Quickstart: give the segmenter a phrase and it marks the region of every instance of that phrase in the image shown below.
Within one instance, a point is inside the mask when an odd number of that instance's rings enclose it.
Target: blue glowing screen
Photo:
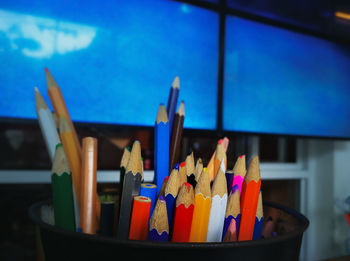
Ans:
[[[180,91],[178,103],[184,99],[186,114],[184,128],[212,129],[216,128],[218,48],[218,17],[216,13],[183,3],[162,0],[142,1],[133,0],[123,1],[87,1],[49,0],[31,1],[20,0],[0,2],[0,91],[1,95],[0,110],[0,117],[36,118],[34,94],[34,85],[38,87],[48,104],[44,67],[48,67],[61,89],[69,112],[73,121],[150,126],[154,125],[158,107],[161,102],[167,104],[170,87],[175,76],[180,76]]]
[[[350,51],[343,46],[321,39],[282,29],[234,17],[227,17],[226,29],[225,72],[223,109],[223,128],[227,130],[245,132],[283,134],[326,137],[350,137]]]

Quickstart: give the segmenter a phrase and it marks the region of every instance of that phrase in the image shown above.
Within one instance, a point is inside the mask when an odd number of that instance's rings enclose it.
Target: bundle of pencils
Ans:
[[[246,156],[242,155],[238,157],[232,170],[227,170],[228,158],[226,154],[230,139],[225,137],[217,142],[215,150],[206,167],[201,157],[195,158],[194,151],[180,160],[182,132],[185,114],[183,100],[175,114],[179,92],[179,78],[176,76],[171,87],[167,109],[162,103],[158,108],[154,129],[155,133],[154,140],[155,171],[153,183],[143,183],[143,164],[141,152],[141,143],[137,140],[133,142],[132,147],[125,147],[120,166],[119,198],[114,216],[114,236],[121,240],[142,240],[184,242],[212,242],[254,240],[270,233],[263,226],[263,210],[259,161],[257,156],[251,160],[246,172]],[[39,122],[50,157],[53,163],[52,172],[52,182],[55,223],[59,228],[91,234],[98,234],[100,224],[105,218],[100,221],[101,208],[97,192],[97,139],[90,137],[83,138],[81,145],[59,88],[51,73],[46,69],[46,73],[49,96],[59,122],[56,127],[51,111],[37,88],[35,88],[36,106]],[[108,226],[102,227],[110,227],[113,222],[109,216]],[[112,231],[103,231],[104,235],[111,235]],[[271,225],[270,219],[264,223]]]

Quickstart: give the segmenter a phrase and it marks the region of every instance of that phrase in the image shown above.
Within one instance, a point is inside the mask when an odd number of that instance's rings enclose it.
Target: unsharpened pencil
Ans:
[[[141,150],[141,146],[140,142],[136,140],[133,144],[128,164],[127,163],[126,171],[123,184],[123,189],[120,210],[118,226],[117,239],[128,239],[130,223],[132,206],[133,197],[139,195],[142,177],[142,171]]]
[[[53,115],[51,111],[48,107],[45,101],[39,91],[37,87],[35,87],[35,91],[36,111],[38,120],[41,131],[51,160],[51,162],[53,162],[56,149],[56,145],[61,143],[57,130],[57,128],[53,118]]]
[[[238,238],[239,241],[252,240],[254,228],[256,214],[261,184],[260,172],[259,165],[259,160],[256,155],[251,161],[248,167],[247,173],[243,182],[241,196],[240,200],[241,204],[241,220]]]
[[[58,143],[56,147],[56,150],[51,173],[51,180],[53,199],[54,214],[55,224],[58,228],[69,230],[75,232],[75,225],[74,208],[73,197],[72,180],[71,173],[67,159],[63,149],[62,144]]]
[[[158,199],[151,218],[150,221],[148,239],[151,241],[168,241],[169,237],[169,229],[167,211],[165,198],[161,195]]]
[[[96,209],[96,203],[97,198],[96,194],[97,190],[97,139],[92,137],[83,137],[82,156],[81,181],[81,197],[80,220],[80,225],[83,233],[92,234],[96,234],[98,227],[99,221],[97,220]]]
[[[151,205],[151,200],[149,197],[139,196],[135,196],[133,200],[132,214],[131,217],[129,235],[129,239],[132,240],[146,240],[147,238],[147,234],[149,218]]]
[[[176,200],[176,204],[171,241],[174,242],[189,242],[190,233],[191,229],[193,215],[194,207],[194,193],[192,185],[188,183],[184,183],[181,187],[178,196]]]
[[[142,183],[141,186],[139,195],[142,196],[150,198],[151,202],[150,213],[150,218],[154,208],[156,200],[156,190],[157,186],[155,184],[147,183]]]
[[[169,170],[169,148],[170,142],[169,125],[167,113],[164,105],[162,104],[158,107],[158,111],[155,124],[154,132],[154,169],[155,173],[154,177],[154,181],[153,183],[157,185],[157,195],[160,193],[161,185],[165,177],[168,176]]]
[[[176,113],[171,136],[170,148],[168,149],[170,150],[169,155],[169,173],[173,167],[179,160],[181,144],[182,135],[183,129],[183,125],[185,117],[185,108],[184,101],[181,101],[181,102],[178,109]]]

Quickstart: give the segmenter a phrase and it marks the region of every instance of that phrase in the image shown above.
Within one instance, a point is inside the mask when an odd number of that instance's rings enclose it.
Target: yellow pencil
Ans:
[[[209,177],[207,171],[203,170],[195,189],[195,194],[193,220],[191,227],[190,238],[189,242],[206,242],[206,238],[208,226],[210,212],[211,202],[211,194]]]

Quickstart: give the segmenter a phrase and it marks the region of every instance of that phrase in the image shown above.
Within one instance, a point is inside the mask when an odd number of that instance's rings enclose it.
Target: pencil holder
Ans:
[[[236,242],[208,243],[182,243],[121,240],[111,237],[96,235],[92,235],[68,231],[60,229],[43,221],[42,212],[42,208],[46,208],[51,205],[51,200],[46,200],[32,205],[29,210],[29,214],[31,219],[38,228],[43,250],[46,261],[55,260],[117,260],[121,258],[129,260],[228,260],[282,260],[286,261],[299,259],[300,250],[303,234],[309,224],[308,219],[297,211],[273,202],[264,201],[264,220],[271,223],[271,232],[262,231],[266,238],[256,240]],[[265,224],[266,229],[269,224]]]

